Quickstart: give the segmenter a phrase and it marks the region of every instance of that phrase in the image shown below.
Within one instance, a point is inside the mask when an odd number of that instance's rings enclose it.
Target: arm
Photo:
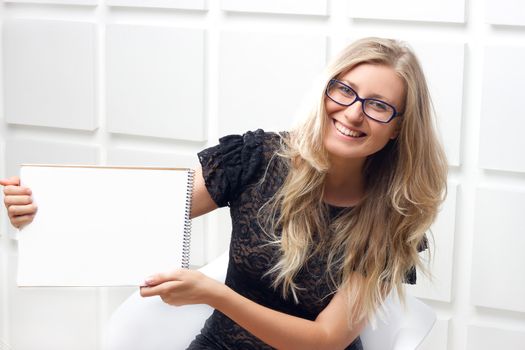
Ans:
[[[236,293],[229,288],[224,294],[216,298],[212,306],[225,314],[247,330],[275,348],[282,349],[344,349],[357,337],[366,323],[362,320],[350,330],[348,326],[348,316],[344,292],[340,291],[336,293],[330,303],[318,316],[314,322],[266,308]]]
[[[194,185],[192,197],[192,201],[191,216],[192,219],[209,212],[217,208],[217,204],[214,202],[206,188],[205,183],[202,172],[202,168],[199,166],[195,171],[194,181]]]
[[[349,315],[346,300],[345,292],[339,290],[328,305],[318,316],[314,322],[276,311],[258,304],[242,296],[223,284],[209,278],[197,271],[185,270],[176,270],[170,273],[153,276],[146,281],[148,286],[141,288],[141,295],[145,297],[158,295],[168,304],[177,305],[205,303],[222,312],[241,326],[266,343],[278,349],[342,349],[349,345],[359,334],[366,324],[365,320],[358,322],[351,330],[348,326]],[[360,283],[359,279],[355,277],[354,283]]]

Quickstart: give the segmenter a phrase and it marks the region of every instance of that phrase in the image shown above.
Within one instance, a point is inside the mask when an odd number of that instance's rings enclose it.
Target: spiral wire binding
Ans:
[[[185,211],[185,218],[183,239],[182,250],[182,268],[189,268],[190,254],[191,232],[191,216],[192,198],[194,179],[194,175],[195,171],[192,169],[188,169],[188,176],[187,189]]]

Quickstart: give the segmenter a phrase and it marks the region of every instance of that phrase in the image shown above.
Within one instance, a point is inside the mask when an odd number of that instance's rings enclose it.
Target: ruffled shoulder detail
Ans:
[[[417,278],[417,272],[415,267],[413,266],[412,266],[405,275],[405,277],[403,283],[412,285],[416,284]]]
[[[417,278],[417,272],[415,266],[412,266],[408,271],[405,276],[404,283],[409,284],[416,284]],[[426,234],[418,245],[417,248],[418,253],[428,249],[429,245],[428,244],[428,240],[426,236]]]
[[[230,135],[220,138],[218,145],[208,148],[198,153],[199,160],[201,164],[204,178],[207,189],[213,199],[220,208],[228,205],[244,191],[248,185],[256,182],[262,166],[264,162],[264,157],[263,153],[265,140],[268,135],[261,128],[253,132],[250,131],[242,135]]]

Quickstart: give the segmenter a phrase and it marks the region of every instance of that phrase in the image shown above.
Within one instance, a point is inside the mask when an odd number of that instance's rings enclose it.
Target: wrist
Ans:
[[[227,298],[228,297],[228,293],[231,292],[231,289],[223,283],[218,282],[214,280],[215,284],[211,289],[209,297],[209,301],[210,302],[206,303],[215,309],[220,309],[224,302]]]

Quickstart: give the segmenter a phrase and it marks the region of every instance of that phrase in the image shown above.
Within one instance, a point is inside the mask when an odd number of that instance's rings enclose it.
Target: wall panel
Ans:
[[[326,38],[322,36],[307,37],[298,35],[253,33],[241,32],[222,32],[221,36],[219,58],[219,134],[242,133],[260,128],[270,131],[287,130],[292,126],[296,112],[314,80],[321,72],[326,62]]]
[[[431,332],[418,349],[423,350],[444,350],[448,349],[448,335],[450,324],[450,319],[438,319],[434,327]]]
[[[207,9],[207,4],[206,0],[106,0],[108,5],[113,6],[140,7],[149,8],[147,7],[158,8],[171,8],[176,9],[199,10],[203,10]]]
[[[95,24],[63,21],[24,20],[18,19],[5,21],[3,29],[4,48],[3,52],[5,119],[8,123],[85,130],[95,130],[98,126],[96,110],[95,71]]]
[[[475,326],[473,325],[468,327],[468,338],[466,350],[490,350],[494,349],[517,350],[522,350],[525,343],[525,331],[508,330],[489,326]]]
[[[525,3],[520,0],[486,0],[486,7],[485,16],[487,23],[505,25],[512,25],[525,26]]]
[[[402,20],[418,21],[447,22],[461,23],[465,21],[465,2],[462,0],[425,1],[409,0],[399,0],[394,2],[386,0],[375,0],[367,1],[365,5],[358,0],[347,0],[348,4],[348,13],[350,17],[356,18],[379,19]]]
[[[317,15],[327,15],[327,0],[254,0],[250,1],[236,0],[221,0],[221,8],[228,11],[272,13],[298,14]]]
[[[416,296],[429,299],[448,302],[452,301],[452,287],[454,260],[454,248],[456,213],[457,183],[448,183],[448,194],[446,200],[442,206],[438,216],[431,228],[431,233],[426,233],[430,243],[431,263],[429,267],[432,274],[432,281],[428,278],[419,270],[416,285],[408,285],[407,288]],[[428,251],[419,254],[428,261]]]
[[[522,136],[521,130],[525,127],[525,121],[523,111],[515,104],[525,100],[525,90],[520,87],[525,79],[525,67],[523,63],[525,59],[525,46],[505,46],[497,45],[485,47],[485,60],[483,70],[483,94],[481,114],[481,125],[479,150],[480,154],[480,164],[483,168],[508,171],[525,172],[525,157],[518,156],[518,150],[525,150],[525,140]]]
[[[39,4],[55,4],[76,5],[87,5],[96,6],[98,2],[97,0],[4,0],[5,3],[11,3],[15,4],[18,3]]]
[[[417,41],[411,43],[422,65],[428,84],[436,116],[440,136],[444,146],[449,164],[455,166],[460,166],[460,157],[463,97],[464,57],[465,45],[458,43],[427,42]]]
[[[525,237],[523,227],[523,208],[525,208],[525,191],[518,189],[479,188],[476,197],[476,206],[475,237],[473,249],[472,274],[472,287],[471,292],[473,303],[480,306],[525,312],[525,274],[519,273],[514,267],[525,267],[525,255],[523,251],[525,244]]]
[[[107,108],[108,128],[109,132],[197,141],[205,140],[204,126],[204,31],[197,29],[187,29],[122,25],[108,25],[106,43],[107,59]]]

